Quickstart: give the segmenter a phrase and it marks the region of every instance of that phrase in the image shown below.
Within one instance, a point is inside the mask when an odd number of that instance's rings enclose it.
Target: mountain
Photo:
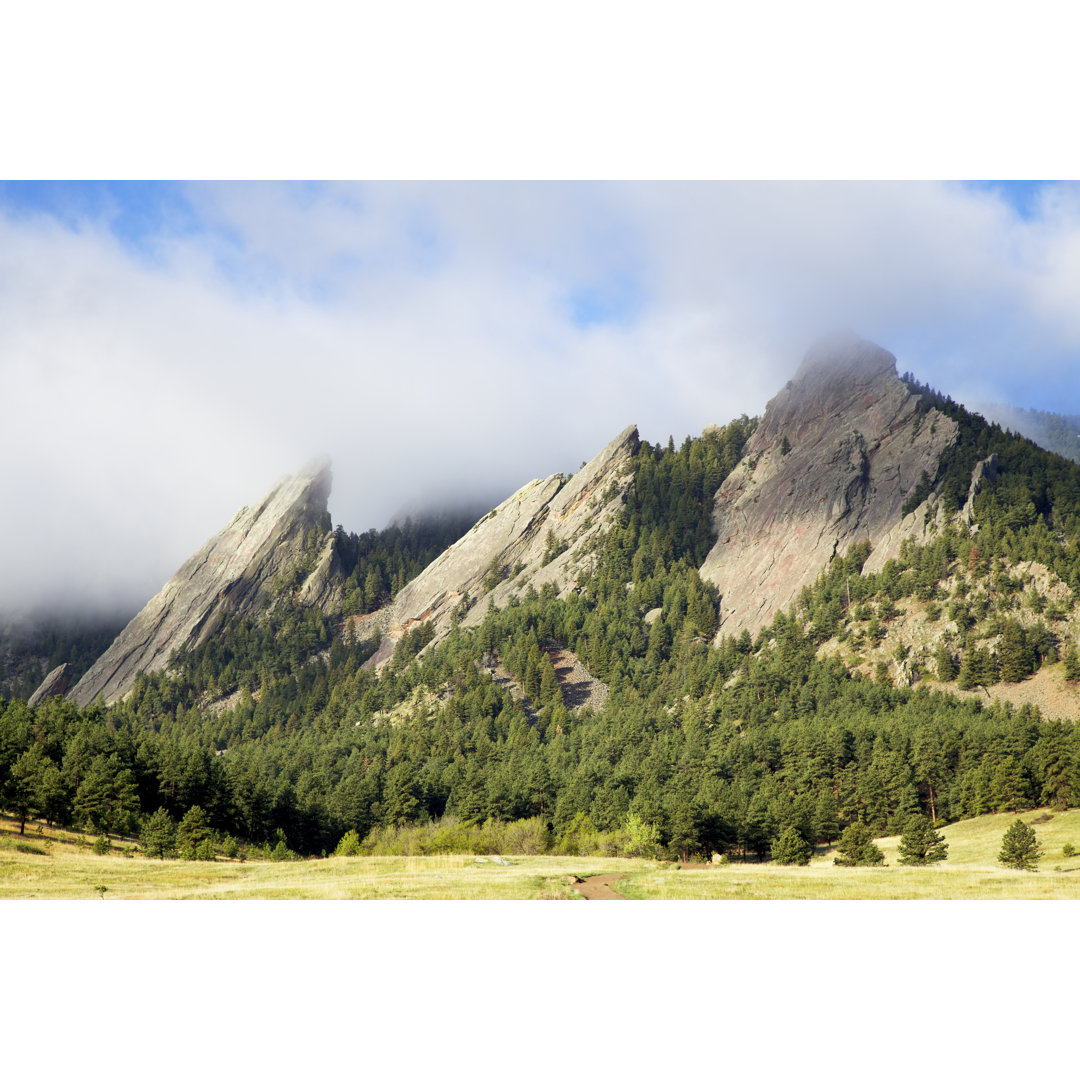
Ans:
[[[766,858],[792,829],[807,844],[830,843],[854,821],[884,836],[918,812],[941,822],[995,811],[1080,806],[1080,532],[1080,467],[992,424],[896,370],[894,357],[876,346],[848,338],[816,346],[758,420],[742,417],[678,444],[650,444],[629,426],[574,476],[535,479],[478,519],[406,524],[357,536],[332,527],[325,508],[330,474],[322,465],[285,481],[206,544],[123,631],[78,685],[79,700],[113,700],[105,711],[58,697],[0,702],[0,808],[129,834],[155,814],[214,828],[270,858],[342,850],[395,854],[470,850],[480,821],[501,832],[489,850]]]
[[[1080,416],[1060,414],[1034,409],[1021,408],[1000,403],[976,405],[973,409],[991,422],[1026,437],[1045,449],[1058,454],[1074,462],[1080,462]]]
[[[818,577],[831,558],[858,541],[869,541],[872,553],[866,569],[875,571],[896,555],[904,538],[924,538],[935,519],[935,497],[931,494],[909,510],[905,505],[924,477],[937,477],[944,452],[957,441],[957,423],[934,408],[922,409],[922,399],[898,378],[894,356],[873,344],[851,339],[830,341],[811,350],[792,381],[770,401],[740,463],[716,493],[713,525],[717,538],[699,573],[722,593],[719,635],[756,634]]]
[[[228,615],[255,616],[288,587],[300,602],[330,611],[340,607],[343,577],[327,510],[331,479],[328,461],[316,459],[294,476],[283,477],[257,504],[240,509],[230,522],[190,558],[131,621],[67,695],[72,702],[84,707],[101,695],[111,704],[129,690],[139,672],[162,671],[176,648],[195,648],[212,638]]]
[[[550,584],[560,597],[576,586],[584,553],[607,528],[625,500],[625,492],[632,479],[629,465],[640,444],[636,426],[627,427],[571,478],[558,474],[531,481],[496,507],[401,590],[392,604],[371,618],[362,632],[383,631],[382,645],[371,661],[376,666],[388,659],[405,632],[425,622],[435,642],[444,638],[453,625],[477,626],[491,603],[502,608],[513,594]]]

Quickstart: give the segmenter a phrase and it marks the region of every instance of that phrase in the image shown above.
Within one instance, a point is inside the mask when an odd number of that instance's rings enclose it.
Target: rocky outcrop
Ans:
[[[638,429],[630,425],[569,480],[559,474],[531,481],[486,515],[398,593],[393,603],[374,620],[369,620],[361,632],[370,634],[377,625],[384,633],[382,644],[370,663],[376,667],[389,658],[403,633],[430,619],[437,640],[446,635],[457,618],[467,627],[480,623],[491,599],[498,608],[504,606],[511,596],[528,588],[551,584],[560,596],[573,589],[591,540],[607,528],[623,504],[626,487],[633,481],[628,467],[639,446]]]
[[[42,682],[30,697],[27,703],[31,707],[50,697],[63,695],[69,690],[73,681],[73,669],[69,663],[63,663],[55,668],[46,675]]]
[[[959,516],[961,521],[977,530],[974,514],[974,499],[985,484],[992,483],[997,478],[998,468],[998,458],[996,454],[992,454],[987,458],[978,462],[973,471],[967,498],[964,505],[961,509]]]
[[[920,400],[897,376],[894,356],[883,349],[854,338],[823,343],[809,352],[796,377],[768,404],[765,415],[748,442],[743,459],[715,494],[714,523],[718,538],[699,573],[721,591],[720,636],[758,631],[813,583],[835,553],[844,553],[855,541],[869,540],[873,551],[866,568],[874,570],[896,555],[905,537],[923,537],[936,512],[933,496],[905,515],[903,506],[925,475],[932,481],[937,476],[943,453],[957,441],[957,424],[935,409],[920,409]]]
[[[108,704],[126,694],[139,671],[154,672],[164,668],[176,647],[194,648],[208,640],[231,613],[253,614],[275,600],[284,582],[306,606],[316,604],[328,612],[340,609],[343,579],[326,506],[332,480],[327,460],[312,461],[296,476],[283,478],[255,506],[242,508],[227,526],[187,560],[163,588],[124,629],[67,696],[78,705],[85,706],[102,695]]]

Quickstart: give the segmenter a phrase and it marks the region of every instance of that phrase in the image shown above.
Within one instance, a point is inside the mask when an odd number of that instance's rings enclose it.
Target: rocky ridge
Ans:
[[[39,686],[29,698],[27,703],[31,708],[47,698],[66,694],[71,687],[73,671],[70,664],[65,662],[56,667],[46,675]]]
[[[280,576],[304,568],[294,593],[302,605],[316,604],[329,613],[341,607],[343,579],[326,506],[332,480],[328,460],[320,459],[310,463],[295,476],[284,477],[254,506],[241,508],[227,526],[203,545],[140,611],[67,695],[76,705],[85,706],[101,696],[109,704],[126,694],[139,671],[154,672],[164,668],[176,647],[194,648],[211,638],[228,614],[254,614],[276,598]],[[304,546],[313,535],[319,539],[317,551]]]
[[[561,596],[576,586],[579,564],[591,540],[606,529],[623,504],[626,489],[633,479],[628,467],[640,444],[636,426],[631,424],[570,479],[557,474],[528,483],[495,508],[400,591],[392,604],[356,629],[367,637],[377,628],[384,634],[379,650],[369,663],[376,667],[388,660],[403,634],[423,622],[431,621],[436,641],[445,636],[458,619],[466,628],[482,621],[490,600],[501,609],[516,592],[551,584]]]
[[[713,522],[718,538],[699,572],[721,591],[720,635],[755,634],[817,578],[834,554],[845,552],[856,541],[869,540],[873,551],[866,569],[875,570],[897,554],[904,538],[923,539],[937,519],[936,500],[932,495],[909,513],[903,513],[904,503],[926,473],[931,480],[937,476],[943,453],[957,441],[957,424],[936,409],[920,410],[920,400],[897,375],[895,358],[885,350],[856,338],[826,342],[810,351],[794,379],[769,402],[762,420],[748,442],[743,459],[716,492]]]

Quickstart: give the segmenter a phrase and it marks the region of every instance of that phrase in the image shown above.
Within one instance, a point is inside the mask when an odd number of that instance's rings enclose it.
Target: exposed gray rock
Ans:
[[[70,664],[65,662],[48,673],[39,686],[29,698],[27,704],[32,707],[49,697],[64,695],[73,683],[73,670]]]
[[[495,508],[400,591],[391,606],[356,632],[371,634],[377,625],[385,634],[381,646],[369,664],[377,667],[390,658],[403,633],[430,619],[434,625],[436,642],[450,632],[456,613],[464,626],[476,625],[483,619],[490,598],[501,609],[514,594],[533,586],[538,590],[550,583],[561,596],[575,587],[592,539],[607,529],[623,504],[625,490],[633,479],[628,466],[640,443],[636,426],[629,426],[568,481],[560,474],[531,481]]]
[[[326,506],[331,484],[329,461],[322,459],[309,463],[296,477],[284,477],[255,506],[242,508],[227,526],[193,555],[131,621],[67,696],[81,707],[101,696],[110,704],[129,691],[138,672],[162,670],[177,647],[195,648],[213,636],[229,613],[254,614],[276,599],[282,575],[294,576],[305,555],[305,538],[313,529],[324,534],[312,568],[296,584],[296,596],[304,604],[317,604],[329,613],[340,609],[343,580]]]
[[[905,536],[922,537],[935,516],[936,501],[931,498],[905,516],[901,508],[924,474],[936,478],[943,452],[957,440],[956,423],[933,408],[920,414],[917,398],[897,376],[893,354],[858,339],[835,340],[811,350],[796,376],[768,405],[763,419],[748,442],[743,459],[716,492],[714,522],[718,538],[699,572],[722,592],[719,636],[758,631],[795,601],[804,587],[812,584],[835,553],[843,553],[856,541],[869,540],[874,550],[866,567],[874,570],[896,555]]]
[[[976,528],[973,509],[974,499],[985,483],[993,483],[997,476],[998,466],[998,459],[996,453],[987,458],[978,462],[974,468],[967,498],[959,514],[960,520],[967,524]]]

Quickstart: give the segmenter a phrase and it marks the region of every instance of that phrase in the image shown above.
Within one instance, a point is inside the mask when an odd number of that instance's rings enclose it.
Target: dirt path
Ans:
[[[578,884],[574,884],[573,888],[588,900],[625,900],[626,897],[613,890],[611,886],[627,875],[614,873],[590,876]]]

